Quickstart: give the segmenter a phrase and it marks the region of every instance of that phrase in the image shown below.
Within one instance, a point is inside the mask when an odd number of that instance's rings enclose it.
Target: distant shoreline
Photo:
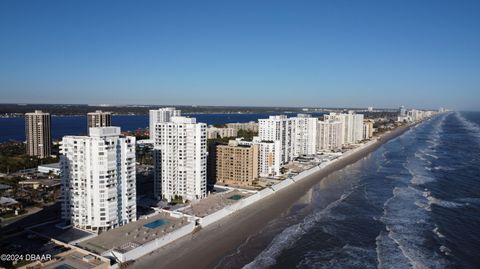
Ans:
[[[329,175],[367,156],[376,150],[382,145],[406,132],[417,124],[411,124],[399,127],[392,131],[384,134],[375,141],[353,152],[347,156],[334,161],[318,171],[291,185],[211,225],[206,227],[195,234],[186,236],[139,259],[135,262],[132,268],[153,268],[159,265],[166,268],[175,268],[179,269],[196,268],[213,268],[224,256],[233,251],[247,238],[255,234],[259,228],[263,227],[270,221],[276,218],[309,190],[313,186]]]

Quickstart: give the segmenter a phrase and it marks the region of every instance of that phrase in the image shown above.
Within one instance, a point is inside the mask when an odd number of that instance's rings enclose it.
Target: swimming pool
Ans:
[[[153,221],[149,223],[142,225],[147,228],[153,229],[157,228],[161,226],[169,223],[168,220],[163,219],[160,219]]]
[[[239,200],[244,196],[240,195],[236,194],[237,195],[233,195],[227,199],[235,200],[235,201]]]

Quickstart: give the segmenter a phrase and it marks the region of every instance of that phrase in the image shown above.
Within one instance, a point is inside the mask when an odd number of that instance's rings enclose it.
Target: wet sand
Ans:
[[[404,133],[411,126],[404,126],[384,135],[378,141],[348,156],[333,163],[314,174],[273,194],[191,235],[186,236],[135,261],[132,268],[164,268],[187,269],[202,269],[211,268],[216,265],[221,258],[234,250],[249,237],[257,233],[260,227],[264,227],[268,222],[279,216],[307,192],[311,187],[319,182],[328,175],[363,158],[375,150],[384,143]]]

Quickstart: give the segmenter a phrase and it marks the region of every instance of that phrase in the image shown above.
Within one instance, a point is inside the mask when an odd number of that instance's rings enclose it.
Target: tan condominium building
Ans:
[[[374,129],[374,121],[369,119],[363,121],[363,139],[365,140],[369,139],[373,137]]]
[[[237,135],[237,130],[236,130],[233,128],[218,128],[213,126],[209,126],[207,129],[207,139],[214,139],[228,137],[236,137]]]
[[[258,145],[239,145],[238,141],[231,140],[228,145],[221,145],[217,146],[217,166],[216,171],[217,179],[217,183],[226,185],[241,186],[251,186],[254,180],[258,178],[259,166],[258,168],[259,149]]]
[[[259,130],[259,126],[257,122],[251,121],[252,122],[242,123],[227,123],[226,126],[228,128],[232,128],[236,130],[237,132],[241,130],[251,131],[254,132],[258,132]]]
[[[111,112],[105,112],[100,110],[96,110],[98,111],[88,113],[87,116],[88,128],[101,127],[108,127],[112,125],[112,116]]]
[[[26,153],[31,156],[36,156],[42,158],[49,157],[51,154],[52,143],[51,136],[51,117],[49,113],[46,113],[39,110],[34,111],[36,112],[25,114],[26,138],[27,145],[26,146]]]

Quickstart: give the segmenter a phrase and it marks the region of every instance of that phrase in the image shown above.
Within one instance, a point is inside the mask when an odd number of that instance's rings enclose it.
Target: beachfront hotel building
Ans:
[[[40,110],[36,110],[34,113],[25,113],[25,122],[26,144],[26,151],[27,155],[31,156],[35,156],[41,158],[45,158],[51,155],[52,142],[51,137],[51,117],[49,113],[43,112]]]
[[[343,123],[342,140],[344,145],[354,144],[360,142],[363,138],[363,124],[364,114],[357,114],[353,111],[349,111],[348,113],[331,113],[328,115],[324,115],[324,121],[339,121]]]
[[[258,171],[259,149],[258,145],[254,144],[241,144],[236,140],[231,140],[228,145],[218,145],[216,155],[216,175],[217,177],[216,182],[224,185],[233,186],[252,186],[254,180],[258,179]]]
[[[163,107],[165,108],[161,108],[154,110],[149,110],[149,130],[150,140],[153,140],[155,136],[155,131],[156,125],[157,123],[168,122],[170,121],[171,117],[178,116],[182,115],[181,114],[181,110],[178,110],[173,107]]]
[[[68,223],[78,228],[96,232],[107,230],[136,220],[136,176],[135,137],[120,137],[120,127],[95,127],[89,129],[89,136],[63,136],[61,147],[61,179],[62,201],[62,218]]]
[[[112,113],[110,112],[106,112],[99,110],[94,111],[96,112],[89,112],[87,115],[87,124],[88,128],[99,127],[108,127],[112,125]]]
[[[207,179],[206,171],[207,169],[207,126],[203,123],[197,123],[195,118],[191,118],[178,116],[174,116],[169,119],[171,121],[157,123],[155,128],[154,151],[154,194],[157,199],[164,199],[168,201],[175,199],[179,199],[192,201],[206,197]]]
[[[213,139],[229,137],[236,137],[237,135],[237,130],[236,130],[233,128],[225,127],[227,128],[220,128],[212,126],[208,126],[207,131],[207,139]]]
[[[343,142],[342,140],[343,124],[339,121],[335,121],[326,120],[322,121],[317,121],[317,151],[334,150],[341,150]]]

